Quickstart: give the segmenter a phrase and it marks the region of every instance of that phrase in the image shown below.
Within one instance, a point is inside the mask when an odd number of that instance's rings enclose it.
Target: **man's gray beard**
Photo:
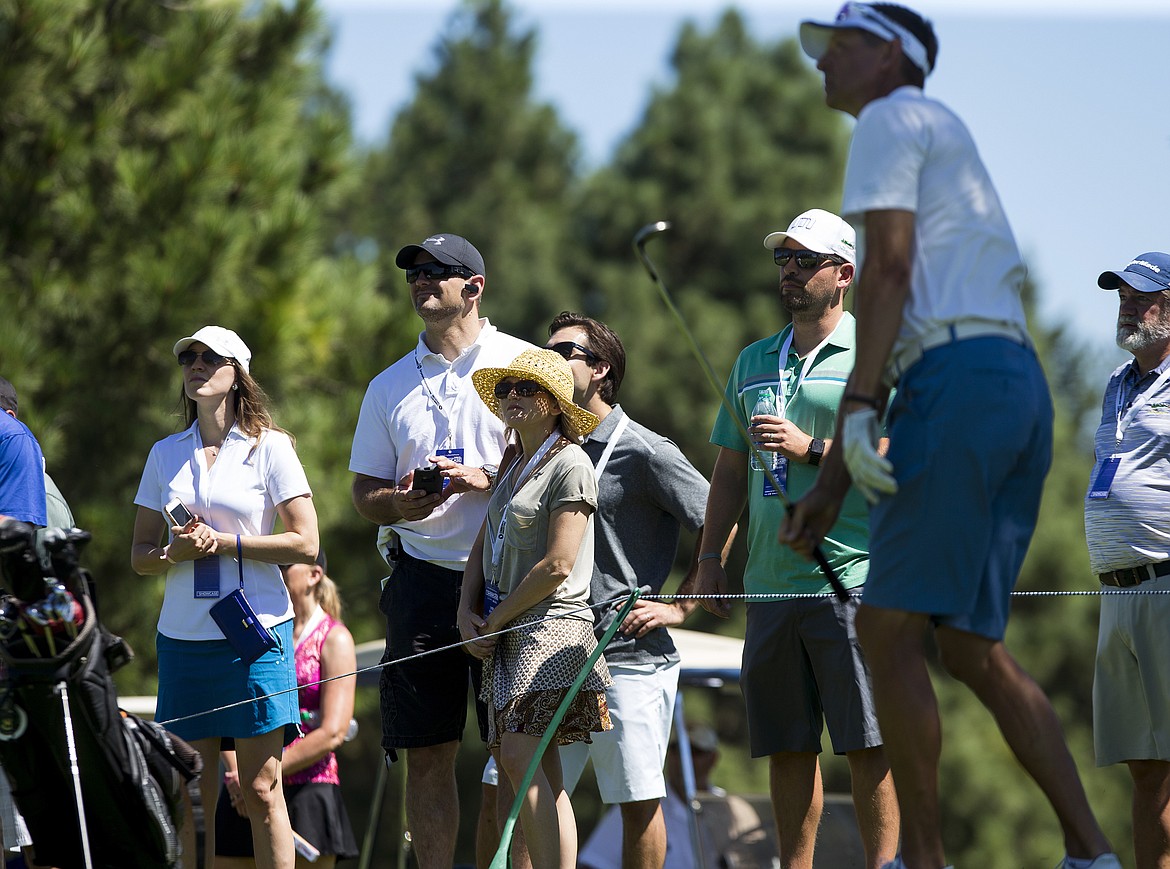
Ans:
[[[1127,352],[1136,353],[1156,345],[1170,341],[1170,318],[1163,318],[1153,323],[1125,324],[1118,324],[1116,335],[1116,345]],[[1123,325],[1134,325],[1137,330],[1129,334],[1122,333]]]

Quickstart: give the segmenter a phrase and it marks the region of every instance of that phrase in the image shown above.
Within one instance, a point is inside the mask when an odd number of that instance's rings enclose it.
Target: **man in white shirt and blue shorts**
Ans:
[[[894,4],[849,2],[832,22],[802,22],[801,44],[825,76],[826,104],[857,118],[846,171],[841,214],[859,230],[856,363],[838,414],[838,448],[829,454],[816,482],[781,528],[781,539],[807,555],[833,524],[851,479],[871,501],[871,562],[856,626],[871,672],[878,715],[901,809],[903,848],[892,869],[939,869],[945,864],[937,786],[942,727],[926,661],[926,634],[931,628],[944,665],[989,708],[1011,749],[1048,798],[1061,824],[1067,855],[1061,867],[1102,869],[1119,866],[1093,816],[1052,705],[1003,645],[1011,594],[1036,522],[1043,483],[1051,458],[1052,406],[1045,380],[1026,330],[1020,295],[1026,272],[1000,201],[966,127],[950,109],[923,94],[924,79],[933,70],[939,44],[931,25],[916,12]],[[885,458],[875,449],[884,399],[891,385],[898,386],[888,417],[889,450]]]

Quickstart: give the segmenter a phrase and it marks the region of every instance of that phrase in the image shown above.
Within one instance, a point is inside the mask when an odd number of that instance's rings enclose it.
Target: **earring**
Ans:
[[[237,383],[233,383],[232,387],[231,387],[233,391],[238,391],[238,385]]]

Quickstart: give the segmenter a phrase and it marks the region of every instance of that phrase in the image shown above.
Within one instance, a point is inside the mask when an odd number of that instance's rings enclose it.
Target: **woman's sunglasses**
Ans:
[[[199,353],[190,349],[180,352],[177,356],[178,364],[183,367],[187,367],[193,364],[197,359],[202,358],[203,363],[210,368],[217,368],[229,361],[230,358],[217,353],[213,350],[207,349]]]
[[[542,385],[532,380],[525,379],[512,381],[500,381],[494,388],[494,395],[499,399],[506,399],[513,391],[521,398],[530,398],[545,390]]]

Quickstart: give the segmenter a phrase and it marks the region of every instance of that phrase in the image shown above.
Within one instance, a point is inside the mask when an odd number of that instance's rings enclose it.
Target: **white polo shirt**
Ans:
[[[233,426],[210,470],[205,464],[202,440],[196,422],[188,429],[157,442],[150,451],[133,503],[162,514],[167,503],[175,497],[216,531],[250,536],[271,535],[277,514],[276,506],[292,498],[312,494],[306,475],[288,435],[269,429],[258,442]],[[194,598],[194,562],[185,560],[167,570],[163,605],[158,624],[159,633],[178,640],[223,640],[223,633],[207,612],[217,599]],[[264,626],[271,627],[293,617],[292,604],[277,565],[245,559],[243,563],[244,593]],[[235,551],[217,556],[221,597],[231,592],[241,582]]]
[[[906,342],[945,324],[974,319],[1025,326],[1020,294],[1027,273],[1002,206],[972,138],[962,121],[944,104],[926,97],[920,87],[904,86],[862,108],[854,131],[845,175],[842,215],[858,232],[859,283],[864,293],[864,212],[880,210],[902,210],[916,214],[911,287],[895,352]]]
[[[507,366],[522,352],[534,345],[501,332],[484,317],[478,339],[452,362],[428,349],[421,333],[415,349],[376,376],[367,387],[352,445],[349,471],[397,483],[405,474],[427,464],[428,457],[443,449],[463,450],[460,464],[478,468],[486,464],[498,465],[504,449],[504,425],[481,400],[471,380],[471,373],[482,368]],[[486,514],[489,493],[468,493],[452,496],[421,521],[402,521],[380,528],[377,545],[382,556],[391,530],[397,533],[407,554],[452,570],[462,570]]]

